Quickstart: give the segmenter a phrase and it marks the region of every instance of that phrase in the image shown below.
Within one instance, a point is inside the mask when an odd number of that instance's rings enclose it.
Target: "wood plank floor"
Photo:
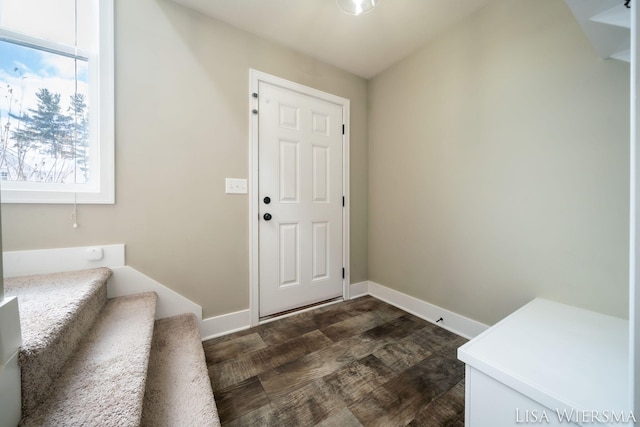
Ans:
[[[464,366],[456,357],[456,349],[467,340],[369,296],[313,310],[208,341],[203,343],[211,381],[221,422],[229,426],[464,426]]]

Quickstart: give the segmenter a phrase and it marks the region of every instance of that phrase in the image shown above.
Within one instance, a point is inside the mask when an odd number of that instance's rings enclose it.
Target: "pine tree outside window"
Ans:
[[[113,56],[113,0],[0,0],[0,185],[3,203],[114,203]]]

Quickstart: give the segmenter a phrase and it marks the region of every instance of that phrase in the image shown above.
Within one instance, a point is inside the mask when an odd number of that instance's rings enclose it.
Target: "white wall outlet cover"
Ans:
[[[104,256],[104,252],[102,248],[100,247],[92,247],[87,249],[87,260],[92,261],[98,261],[102,260]]]
[[[225,190],[226,194],[247,194],[247,179],[227,178],[225,180]]]

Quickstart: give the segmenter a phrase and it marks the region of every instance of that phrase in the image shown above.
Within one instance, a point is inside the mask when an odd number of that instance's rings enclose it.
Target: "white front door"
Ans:
[[[266,82],[260,81],[258,85],[258,126],[259,268],[259,316],[263,317],[342,296],[343,288],[343,113],[341,105]]]

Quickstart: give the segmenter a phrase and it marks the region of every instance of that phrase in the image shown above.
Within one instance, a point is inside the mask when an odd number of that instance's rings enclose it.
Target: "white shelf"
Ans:
[[[580,25],[599,56],[603,58],[611,58],[631,62],[623,52],[629,49],[630,43],[631,9],[626,8],[623,0],[565,0]]]
[[[619,60],[630,63],[631,61],[631,53],[630,49],[624,51],[618,52],[611,55],[611,58]]]
[[[607,410],[628,411],[629,372],[628,353],[628,321],[578,308],[541,299],[536,299],[458,349],[458,358],[470,366],[548,408],[566,408],[578,411]]]
[[[617,6],[600,13],[590,19],[592,21],[615,26],[624,28],[629,29],[631,28],[631,15],[630,11],[623,3]]]

